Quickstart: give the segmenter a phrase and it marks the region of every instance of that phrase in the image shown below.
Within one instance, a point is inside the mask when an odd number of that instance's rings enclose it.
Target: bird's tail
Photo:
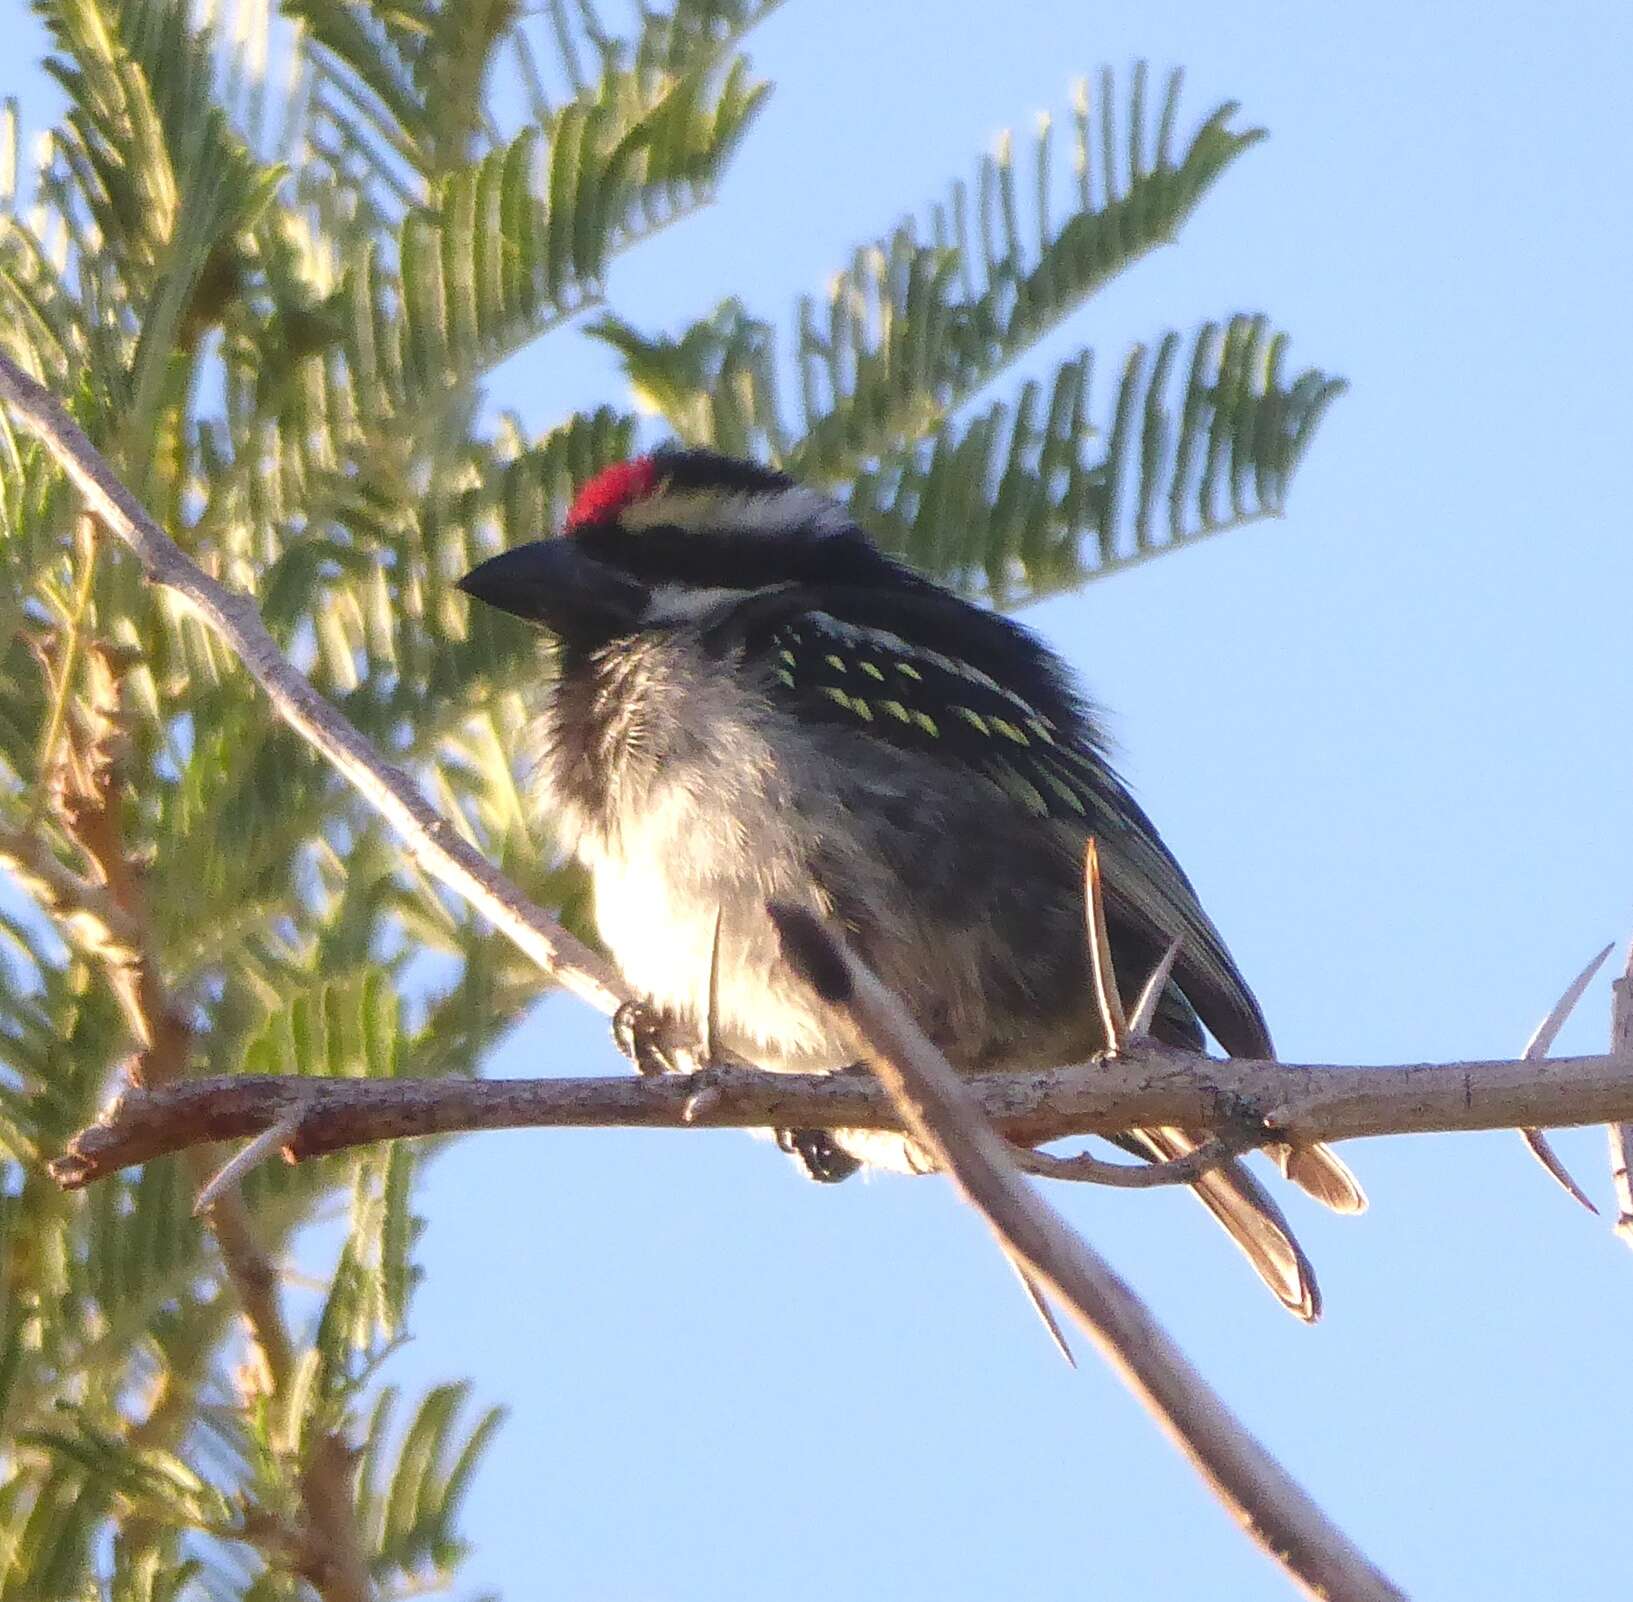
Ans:
[[[1330,1146],[1318,1143],[1307,1145],[1283,1145],[1270,1148],[1268,1153],[1277,1163],[1282,1173],[1310,1195],[1340,1214],[1356,1214],[1364,1211],[1367,1205],[1365,1194],[1353,1173]]]
[[[1321,1297],[1314,1271],[1279,1208],[1243,1163],[1232,1159],[1211,1170],[1192,1187],[1285,1307],[1305,1321],[1314,1322],[1321,1313]],[[1174,1127],[1130,1131],[1126,1141],[1130,1149],[1155,1160],[1175,1159],[1194,1150],[1199,1142]],[[1346,1167],[1322,1147],[1301,1147],[1294,1150],[1293,1166],[1322,1160],[1314,1155],[1319,1151],[1338,1165],[1356,1196],[1360,1193]],[[1343,1189],[1333,1177],[1330,1187],[1338,1195]]]

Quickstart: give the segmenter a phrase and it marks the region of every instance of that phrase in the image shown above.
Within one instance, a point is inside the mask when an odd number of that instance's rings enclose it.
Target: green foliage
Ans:
[[[613,310],[617,257],[710,201],[766,95],[740,47],[772,0],[679,0],[611,22],[585,0],[302,0],[197,9],[173,0],[38,0],[67,110],[27,173],[15,110],[0,112],[0,343],[61,393],[98,446],[197,559],[249,594],[309,676],[535,899],[578,922],[583,890],[525,807],[515,754],[525,746],[521,631],[469,611],[450,583],[477,557],[557,525],[578,486],[647,437],[629,412],[495,417],[481,391],[494,365],[576,323],[619,351],[638,399],[682,438],[761,456],[830,486],[887,545],[970,592],[1008,604],[1074,584],[1283,506],[1290,479],[1337,383],[1289,368],[1286,336],[1244,315],[1126,353],[1096,391],[1086,350],[997,396],[995,387],[1098,288],[1174,235],[1221,174],[1260,137],[1223,105],[1183,137],[1177,74],[1153,97],[1143,68],[1079,94],[1063,165],[1047,128],[1019,162],[1008,140],[937,206],[893,224],[783,321],[729,297],[669,334]],[[0,907],[0,1597],[294,1598],[324,1587],[305,1557],[324,1501],[347,1500],[358,1560],[384,1596],[454,1584],[462,1552],[457,1507],[499,1418],[450,1383],[403,1407],[379,1373],[408,1326],[416,1273],[415,1154],[406,1147],[253,1172],[242,1187],[244,1237],[192,1217],[198,1165],[168,1159],[64,1197],[42,1171],[133,1056],[147,1074],[470,1075],[538,994],[537,972],[399,854],[385,829],[266,709],[247,678],[195,621],[77,527],[74,502],[48,461],[0,425],[0,856],[15,870]],[[328,1254],[319,1292],[275,1283],[258,1307],[256,1252],[267,1264]],[[362,1453],[348,1491],[312,1487],[351,1445]],[[306,1227],[343,1211],[345,1239]]]
[[[457,1426],[457,1415],[469,1392],[465,1385],[444,1385],[430,1390],[406,1425],[395,1434],[390,1428],[398,1394],[389,1386],[379,1393],[365,1428],[357,1501],[360,1524],[367,1548],[377,1554],[376,1574],[393,1569],[411,1577],[429,1568],[438,1574],[452,1571],[464,1550],[446,1535],[483,1450],[503,1417],[501,1409],[488,1409],[465,1431]]]
[[[1289,477],[1338,381],[1313,372],[1285,377],[1286,335],[1270,336],[1264,319],[1233,318],[1223,340],[1210,324],[1194,335],[1181,389],[1171,382],[1181,335],[1164,335],[1153,363],[1131,351],[1103,427],[1094,426],[1089,406],[1090,352],[1068,359],[1049,384],[1025,383],[1015,400],[961,419],[957,413],[1107,281],[1171,238],[1218,176],[1263,134],[1234,128],[1235,105],[1220,105],[1176,153],[1180,74],[1169,76],[1160,105],[1148,117],[1146,72],[1136,67],[1124,111],[1111,72],[1102,73],[1096,98],[1080,87],[1073,112],[1069,208],[1057,227],[1053,125],[1044,122],[1021,183],[1009,138],[923,219],[905,218],[833,280],[823,307],[807,297],[796,307],[797,431],[781,420],[789,392],[774,328],[731,300],[677,337],[651,337],[609,313],[592,330],[620,351],[636,391],[685,439],[771,460],[842,491],[880,541],[968,592],[1010,604],[1067,587],[1151,554],[1155,504],[1169,504],[1166,543],[1176,544],[1248,518],[1279,513]]]

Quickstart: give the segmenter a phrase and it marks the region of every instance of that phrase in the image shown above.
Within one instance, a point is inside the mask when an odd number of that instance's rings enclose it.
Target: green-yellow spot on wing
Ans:
[[[821,694],[865,721],[872,722],[875,718],[872,710],[865,698],[849,695],[839,686],[825,685],[818,687]]]
[[[1081,798],[1074,789],[1057,775],[1045,772],[1042,776],[1050,791],[1057,796],[1074,812],[1079,815],[1086,815],[1086,809]]]
[[[1042,793],[1022,774],[1006,761],[996,761],[989,766],[988,771],[998,784],[1027,811],[1035,816],[1047,816],[1049,811],[1048,805]]]

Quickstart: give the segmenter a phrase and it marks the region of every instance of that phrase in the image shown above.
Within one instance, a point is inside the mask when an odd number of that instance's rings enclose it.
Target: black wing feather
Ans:
[[[728,609],[706,634],[713,648],[762,662],[773,699],[806,720],[867,731],[869,737],[978,773],[994,783],[1024,818],[1053,821],[1099,842],[1110,922],[1159,953],[1175,935],[1183,941],[1173,983],[1226,1050],[1238,1056],[1271,1056],[1272,1045],[1259,1007],[1183,871],[1111,765],[1091,711],[1071,690],[1065,666],[1025,629],[926,583],[881,596],[877,589],[798,585],[759,594]]]

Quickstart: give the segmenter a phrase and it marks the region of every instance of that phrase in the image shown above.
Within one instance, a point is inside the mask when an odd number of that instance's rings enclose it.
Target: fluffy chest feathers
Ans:
[[[717,917],[721,926],[720,1021],[727,1045],[770,1067],[838,1068],[856,1057],[854,1046],[784,970],[763,907],[772,898],[796,902],[826,915],[834,908],[811,877],[809,850],[818,815],[830,804],[811,774],[802,774],[784,718],[759,694],[754,676],[729,673],[685,637],[659,636],[626,641],[565,665],[543,716],[539,800],[592,879],[599,933],[630,984],[665,1009],[698,1020],[706,1010],[710,959]]]

